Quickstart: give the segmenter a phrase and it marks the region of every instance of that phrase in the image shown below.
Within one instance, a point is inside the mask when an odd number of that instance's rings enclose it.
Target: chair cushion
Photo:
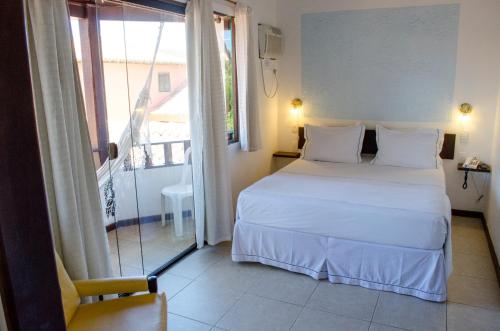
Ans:
[[[81,304],[72,319],[68,327],[68,331],[78,331],[83,330],[87,331],[100,330],[114,331],[137,330],[166,330],[167,310],[167,306],[165,294],[152,294],[133,296],[109,300],[88,304]]]
[[[61,294],[66,326],[68,325],[81,302],[81,299],[72,281],[67,273],[61,260],[58,254],[55,252],[56,263],[59,283],[61,290]]]

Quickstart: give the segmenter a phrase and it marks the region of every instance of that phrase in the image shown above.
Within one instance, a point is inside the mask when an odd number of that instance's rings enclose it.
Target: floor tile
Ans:
[[[231,254],[232,245],[232,241],[224,241],[226,242],[222,242],[214,246],[216,252],[223,255],[228,256],[232,255]]]
[[[218,320],[232,307],[241,296],[241,292],[232,291],[222,287],[218,288],[212,287],[208,287],[198,281],[194,281],[169,301],[169,311],[173,313],[212,325],[215,325]]]
[[[380,324],[374,323],[372,322],[370,326],[369,331],[400,331],[405,329],[403,329],[394,327]]]
[[[168,300],[172,299],[178,293],[190,283],[193,281],[187,278],[182,277],[166,273],[164,273],[158,277],[158,292],[165,292]]]
[[[257,268],[255,263],[245,263],[233,262],[229,256],[225,256],[221,261],[211,266],[197,278],[197,281],[203,282],[204,286],[219,287],[236,291],[243,292],[247,291],[247,289],[260,279],[261,275],[259,268]]]
[[[294,331],[316,331],[328,330],[335,331],[368,330],[370,322],[346,317],[327,312],[312,310],[305,308],[299,316],[291,330]]]
[[[500,310],[500,289],[497,281],[456,275],[452,274],[448,281],[448,301],[458,303],[489,309],[493,309]]]
[[[446,330],[446,304],[422,300],[414,297],[396,294],[389,292],[382,292],[378,301],[376,309],[373,318],[373,322],[386,325],[412,330]]]
[[[212,329],[212,326],[196,321],[174,314],[168,313],[167,322],[167,326],[169,331],[208,331]]]
[[[377,301],[379,293],[378,291],[366,289],[358,286],[353,286],[337,284],[331,284],[327,281],[321,281],[315,290],[307,305],[308,308],[326,311],[346,316],[369,321],[371,320]]]
[[[319,282],[308,276],[291,272],[276,268],[271,268],[264,271],[258,281],[253,284],[249,289],[248,292],[256,295],[300,305],[305,305],[308,300],[315,289]]]
[[[199,276],[211,266],[216,263],[222,260],[224,257],[216,253],[208,248],[204,248],[197,251],[184,258],[166,272],[169,273],[193,279]]]
[[[121,267],[122,276],[124,277],[131,276],[141,276],[148,273],[146,272],[148,271],[143,272],[143,270],[140,264],[139,262],[139,264],[130,266],[128,265],[122,264]]]
[[[258,330],[290,330],[293,324],[300,312],[302,308],[299,306],[277,301],[248,294],[246,294],[235,305],[217,324],[217,326],[227,330],[251,331]]]
[[[500,329],[500,311],[495,311],[453,303],[449,303],[447,312],[448,320],[448,330],[453,331],[464,331],[475,330],[492,331]]]
[[[454,230],[452,227],[452,249],[453,253],[458,253],[478,255],[486,257],[490,257],[490,253],[486,238],[484,232],[479,232],[474,235],[460,235],[454,234]]]
[[[480,219],[463,217],[453,216],[452,221],[452,235],[469,236],[484,234],[484,231],[482,223]]]
[[[483,278],[495,281],[497,279],[492,259],[488,256],[489,257],[468,254],[456,253],[453,256],[453,273],[456,275],[467,276],[479,278]]]
[[[145,223],[140,225],[140,233],[137,225],[119,227],[118,230],[107,232],[111,255],[114,264],[118,264],[118,250],[120,253],[120,257],[121,263],[130,266],[134,266],[142,268],[141,259],[141,243],[145,269],[149,270],[153,270],[161,266],[169,260],[182,252],[195,242],[194,231],[194,221],[185,218],[184,223],[184,236],[180,237],[175,236],[173,225],[169,222],[163,227],[160,222]],[[119,277],[119,267],[113,269],[115,275]]]

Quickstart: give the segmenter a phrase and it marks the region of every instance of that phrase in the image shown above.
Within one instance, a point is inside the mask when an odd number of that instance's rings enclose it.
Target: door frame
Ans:
[[[0,5],[0,48],[6,51],[0,52],[0,103],[4,107],[0,114],[0,140],[2,144],[0,151],[0,239],[0,290],[6,322],[10,331],[23,330],[66,330],[60,290],[57,275],[51,231],[47,206],[36,126],[26,34],[25,12],[23,6],[23,1],[2,1]]]
[[[92,1],[82,0],[68,0],[70,16],[84,20],[87,30],[84,34],[89,47],[82,47],[83,55],[88,57],[87,61],[83,61],[85,86],[92,86],[92,94],[85,90],[87,106],[93,114],[90,118],[93,122],[90,126],[95,129],[98,137],[94,152],[98,153],[101,164],[106,160],[109,139],[107,129],[108,121],[104,77],[104,69],[102,61],[99,18],[97,5]],[[109,20],[123,20],[120,4],[130,7],[130,9],[137,8],[134,18],[138,20],[148,20],[149,15],[144,15],[142,7],[167,12],[172,14],[185,16],[186,4],[173,1],[145,0],[110,0],[109,4],[105,4],[106,11],[101,18]],[[148,275],[158,276],[177,262],[195,250],[197,246],[195,237],[194,242],[183,251],[173,258],[167,261]],[[138,210],[137,219],[125,220],[139,226],[139,238],[143,271],[144,271],[141,230],[141,217]],[[119,221],[116,221],[105,228],[107,233],[111,229],[116,231],[117,238],[119,242]],[[118,242],[118,257],[121,269],[120,243]],[[80,29],[85,25],[80,24]]]

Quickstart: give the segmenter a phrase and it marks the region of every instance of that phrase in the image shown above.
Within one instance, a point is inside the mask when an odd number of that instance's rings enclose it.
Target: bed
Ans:
[[[447,296],[446,281],[452,270],[451,253],[451,211],[450,202],[446,194],[444,172],[441,166],[436,169],[419,169],[372,165],[365,159],[360,164],[349,164],[313,161],[299,159],[272,175],[264,178],[242,191],[238,199],[237,212],[232,251],[232,261],[257,262],[308,275],[316,279],[327,279],[331,282],[355,285],[413,296],[437,302],[445,301]]]

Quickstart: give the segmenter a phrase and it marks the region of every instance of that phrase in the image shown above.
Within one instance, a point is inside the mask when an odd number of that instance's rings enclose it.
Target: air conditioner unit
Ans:
[[[258,27],[259,49],[259,59],[277,59],[282,52],[282,35],[281,30],[275,27],[269,25],[263,24],[259,24]]]

